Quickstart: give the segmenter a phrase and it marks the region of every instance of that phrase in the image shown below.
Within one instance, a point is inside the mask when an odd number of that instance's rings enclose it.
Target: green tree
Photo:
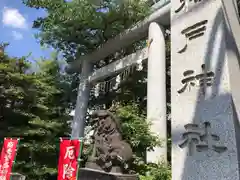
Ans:
[[[148,5],[142,1],[137,0],[125,1],[122,3],[118,4],[116,0],[105,0],[101,6],[97,7],[92,4],[90,0],[74,0],[70,1],[58,0],[43,0],[39,1],[33,0],[22,0],[27,6],[39,9],[41,8],[46,10],[49,16],[41,17],[34,21],[33,28],[37,28],[41,31],[37,36],[42,44],[47,44],[59,50],[61,50],[65,57],[70,61],[76,60],[77,57],[81,55],[87,54],[93,51],[109,39],[112,38],[124,30],[145,17],[148,12]]]
[[[0,74],[1,78],[0,83],[1,90],[0,99],[1,139],[4,137],[22,137],[20,144],[16,160],[14,167],[14,171],[22,173],[30,179],[46,179],[57,173],[57,159],[58,155],[57,151],[58,147],[58,137],[67,136],[68,134],[67,126],[66,122],[69,118],[65,107],[61,97],[64,97],[64,91],[60,88],[59,83],[55,78],[59,74],[57,62],[53,60],[47,60],[41,63],[40,71],[36,73],[30,71],[31,64],[26,59],[26,57],[18,58],[9,57],[5,52],[6,45],[5,44],[1,46],[2,51],[0,53]]]
[[[159,164],[149,165],[147,166],[147,170],[148,172],[146,176],[140,176],[140,180],[171,180],[171,167],[169,166],[167,166],[161,163],[157,163]]]

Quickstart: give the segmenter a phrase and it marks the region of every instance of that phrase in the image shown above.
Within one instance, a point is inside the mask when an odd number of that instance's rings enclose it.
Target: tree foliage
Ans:
[[[159,164],[154,164],[154,165],[152,164],[147,166],[147,170],[148,172],[146,176],[140,176],[140,180],[171,180],[171,167],[169,166],[167,166],[161,163],[157,163]]]
[[[71,61],[77,58],[77,55],[83,55],[91,52],[109,39],[115,36],[141,19],[145,17],[148,11],[146,3],[138,0],[124,1],[122,3],[118,4],[116,0],[105,0],[103,4],[99,7],[94,6],[89,0],[74,0],[70,1],[58,0],[43,0],[39,1],[33,0],[22,0],[27,6],[39,9],[39,8],[46,9],[48,14],[47,17],[40,17],[34,21],[33,27],[37,28],[41,31],[37,36],[42,44],[47,44],[62,51],[66,58]]]
[[[14,171],[22,173],[30,179],[46,179],[57,172],[57,161],[58,137],[63,136],[67,136],[68,130],[66,123],[66,121],[69,117],[62,102],[65,92],[63,92],[59,85],[59,81],[56,81],[55,77],[59,74],[58,69],[57,62],[52,60],[41,62],[40,71],[36,73],[30,72],[31,63],[26,60],[26,57],[18,58],[9,57],[5,52],[6,45],[2,45],[0,55],[0,85],[1,89],[0,106],[1,140],[4,137],[21,137],[21,139],[16,161],[14,167]]]

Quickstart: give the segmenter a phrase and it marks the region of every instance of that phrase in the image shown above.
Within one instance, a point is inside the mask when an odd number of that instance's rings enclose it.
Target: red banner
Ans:
[[[82,141],[78,139],[76,140],[60,139],[60,151],[58,167],[58,180],[75,180],[77,179],[78,165],[78,159],[81,153],[82,145]]]
[[[14,162],[17,150],[17,146],[19,141],[19,139],[6,138],[5,137],[4,142],[2,149],[0,163],[0,180],[10,180],[11,171],[12,171],[13,162]]]

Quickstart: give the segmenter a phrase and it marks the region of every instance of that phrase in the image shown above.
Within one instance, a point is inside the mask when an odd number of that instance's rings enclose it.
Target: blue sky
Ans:
[[[38,30],[32,29],[32,23],[36,18],[41,16],[45,16],[47,14],[42,10],[38,10],[31,8],[26,7],[21,0],[0,0],[0,42],[9,42],[10,46],[7,49],[8,54],[11,56],[15,56],[19,57],[27,55],[31,52],[33,58],[46,57],[50,55],[51,50],[47,49],[42,49],[37,41],[34,36],[35,32],[36,34]]]

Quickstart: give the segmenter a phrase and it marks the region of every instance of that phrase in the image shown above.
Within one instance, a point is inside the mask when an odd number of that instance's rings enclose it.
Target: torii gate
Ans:
[[[72,126],[72,138],[84,137],[85,120],[90,92],[90,88],[93,83],[99,80],[113,75],[119,72],[128,66],[130,66],[140,60],[148,59],[148,72],[147,95],[147,120],[151,122],[151,131],[159,136],[163,143],[160,147],[156,147],[153,152],[147,152],[147,162],[157,163],[160,160],[167,161],[167,135],[166,102],[166,76],[165,53],[165,43],[164,30],[161,25],[170,25],[170,0],[161,0],[152,7],[153,13],[147,18],[131,29],[128,30],[103,44],[101,48],[93,52],[92,54],[81,57],[81,61],[76,61],[69,65],[67,69],[68,71],[75,72],[81,68],[81,74],[77,100]],[[102,59],[120,49],[138,40],[147,35],[148,32],[148,39],[152,41],[148,48],[145,48],[108,65],[94,72],[92,70],[92,64]]]

